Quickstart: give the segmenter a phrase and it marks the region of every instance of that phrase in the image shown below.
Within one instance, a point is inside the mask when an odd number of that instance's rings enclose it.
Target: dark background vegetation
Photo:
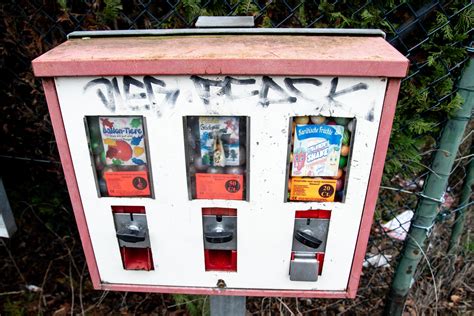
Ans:
[[[357,300],[248,298],[247,308],[251,313],[314,314],[380,314],[384,305],[402,243],[386,236],[379,225],[407,209],[415,209],[416,193],[420,191],[439,134],[449,116],[461,103],[455,84],[468,58],[466,48],[471,42],[474,11],[468,1],[335,1],[180,0],[173,1],[105,0],[9,1],[1,2],[0,41],[1,88],[0,99],[0,169],[19,228],[14,238],[0,240],[0,313],[5,315],[42,314],[62,315],[71,313],[96,314],[206,314],[208,298],[203,296],[168,295],[93,291],[69,200],[40,81],[32,75],[31,60],[66,40],[66,33],[77,30],[172,28],[192,27],[198,15],[254,15],[257,27],[379,28],[387,32],[387,40],[411,60],[410,73],[402,84],[386,167],[368,250],[368,257],[380,254],[390,260],[390,267],[365,267]],[[472,135],[468,132],[461,147],[459,159],[451,177],[449,196],[453,203],[442,205],[440,220],[432,234],[427,260],[422,262],[407,304],[408,314],[431,313],[437,308],[440,314],[454,314],[472,311],[473,305],[473,243],[466,242],[458,257],[446,256],[446,242],[449,236],[452,216],[465,175]],[[435,298],[430,267],[434,270],[439,298]]]

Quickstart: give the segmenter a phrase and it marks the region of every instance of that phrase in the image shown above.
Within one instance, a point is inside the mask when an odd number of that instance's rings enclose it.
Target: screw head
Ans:
[[[219,279],[217,282],[217,284],[216,284],[218,288],[222,288],[220,289],[226,288],[226,284],[224,280],[223,279]]]

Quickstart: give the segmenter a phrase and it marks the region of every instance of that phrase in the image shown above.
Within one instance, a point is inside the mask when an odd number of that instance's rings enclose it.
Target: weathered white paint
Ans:
[[[174,77],[155,77],[165,82],[167,89],[179,89],[180,93],[175,104],[163,104],[164,94],[156,94],[157,105],[148,110],[144,106],[147,100],[126,100],[120,97],[114,112],[107,108],[97,95],[97,89],[104,85],[83,89],[93,78],[57,78],[56,83],[61,109],[83,205],[102,282],[127,284],[214,287],[219,279],[223,279],[229,288],[253,289],[346,290],[366,193],[386,86],[386,78],[339,78],[337,92],[362,82],[368,88],[335,97],[336,103],[326,97],[330,90],[331,77],[318,77],[322,84],[317,87],[308,84],[296,86],[309,98],[298,97],[295,103],[270,104],[267,108],[259,104],[259,95],[248,96],[250,90],[260,90],[262,77],[254,77],[256,84],[232,86],[232,94],[237,97],[232,100],[225,95],[215,95],[221,88],[211,88],[211,99],[205,106],[189,76]],[[289,117],[301,115],[321,115],[357,118],[357,128],[354,137],[350,175],[345,203],[318,203],[284,202]],[[199,200],[188,201],[184,150],[183,115],[234,115],[250,117],[250,174],[249,201]],[[88,148],[83,118],[88,115],[142,115],[146,118],[148,139],[155,198],[98,198]],[[332,210],[323,272],[317,282],[292,282],[288,276],[295,210],[319,209]],[[205,272],[204,263],[201,207],[229,207],[238,209],[238,272]],[[122,267],[112,216],[111,205],[145,205],[155,267],[154,271],[126,271]],[[274,81],[286,91],[283,77],[273,77]],[[282,97],[270,88],[268,99]],[[130,93],[146,92],[141,88],[131,86]],[[373,107],[373,121],[366,120],[367,114]],[[122,89],[122,77],[117,77],[118,86]],[[216,81],[224,77],[205,77]],[[140,81],[144,77],[133,77]]]

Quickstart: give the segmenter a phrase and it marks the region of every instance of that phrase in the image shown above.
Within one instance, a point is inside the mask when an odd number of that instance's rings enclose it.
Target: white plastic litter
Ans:
[[[378,268],[379,267],[384,267],[382,268],[390,267],[389,261],[391,261],[392,257],[391,255],[386,255],[380,254],[374,255],[370,253],[367,253],[366,256],[365,260],[363,264],[364,267],[368,267],[370,266]]]
[[[406,239],[407,233],[410,227],[411,223],[414,213],[412,210],[406,210],[392,219],[386,223],[382,225],[383,229],[387,232],[387,235],[394,239],[402,241]]]
[[[37,285],[30,284],[28,285],[26,285],[26,289],[32,292],[40,292],[42,290],[41,287],[35,286]]]

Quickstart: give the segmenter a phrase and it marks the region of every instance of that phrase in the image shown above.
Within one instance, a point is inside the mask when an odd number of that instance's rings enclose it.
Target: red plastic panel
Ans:
[[[237,216],[237,209],[229,208],[220,208],[216,207],[214,208],[202,208],[202,215],[213,215],[232,216]]]
[[[150,248],[135,248],[121,247],[120,250],[122,258],[124,269],[129,270],[145,270],[147,271],[154,270],[152,256]]]
[[[112,209],[113,213],[136,213],[145,214],[145,208],[142,206],[112,206]]]
[[[325,253],[316,253],[316,258],[319,262],[319,269],[318,274],[321,275],[323,267],[324,261]]]
[[[295,218],[315,218],[326,219],[330,219],[331,215],[331,211],[325,210],[308,210],[304,211],[296,211],[295,216]]]
[[[205,249],[205,271],[230,271],[237,272],[237,251],[233,250],[213,250]]]

